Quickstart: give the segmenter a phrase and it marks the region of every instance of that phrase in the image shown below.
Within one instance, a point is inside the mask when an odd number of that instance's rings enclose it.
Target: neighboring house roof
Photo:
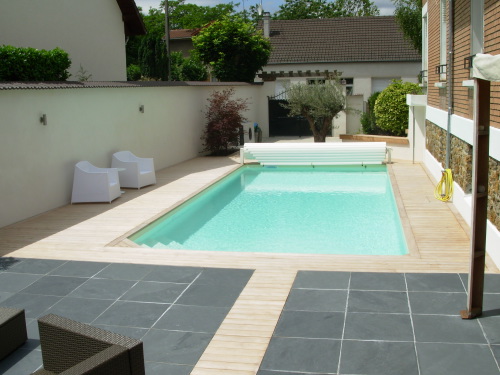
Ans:
[[[134,0],[116,0],[119,6],[122,13],[122,18],[124,22],[125,28],[125,36],[140,35],[146,35],[146,29],[137,7]]]
[[[404,38],[394,16],[375,16],[371,17],[348,17],[325,19],[284,20],[270,20],[270,37],[272,48],[270,59],[267,65],[278,64],[309,63],[354,62],[413,62],[421,60],[421,55]]]
[[[182,29],[170,30],[170,39],[190,39],[194,36],[195,36],[200,32],[201,28],[197,28],[195,29]]]

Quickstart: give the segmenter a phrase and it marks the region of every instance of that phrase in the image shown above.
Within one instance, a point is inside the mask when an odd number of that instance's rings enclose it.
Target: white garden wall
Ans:
[[[204,110],[211,92],[223,89],[228,86],[187,86],[181,87],[147,87],[105,88],[0,90],[0,200],[0,227],[19,221],[69,203],[71,194],[74,164],[81,160],[87,160],[99,167],[110,167],[112,153],[121,150],[130,150],[139,156],[154,157],[156,170],[199,156],[202,149],[201,137],[204,125]],[[249,98],[250,108],[246,115],[251,122],[267,123],[267,98],[260,95],[261,85],[237,85],[235,97]],[[39,120],[42,113],[47,115],[47,125],[42,125]],[[139,111],[139,105],[144,105],[144,114]]]

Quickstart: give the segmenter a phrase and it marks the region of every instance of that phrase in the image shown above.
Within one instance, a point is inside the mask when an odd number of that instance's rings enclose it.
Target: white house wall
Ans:
[[[0,44],[11,45],[18,47],[30,47],[47,50],[59,47],[68,52],[72,62],[70,70],[72,77],[68,80],[77,80],[75,76],[81,65],[88,73],[92,74],[91,80],[102,81],[126,81],[125,36],[122,14],[116,0],[18,0],[10,1],[4,0],[1,5],[0,18]]]
[[[372,93],[372,78],[399,78],[411,82],[418,82],[418,75],[421,69],[421,62],[381,62],[359,63],[354,62],[352,63],[337,63],[293,64],[276,64],[265,66],[262,71],[269,72],[274,72],[278,73],[282,71],[285,73],[302,71],[304,75],[303,77],[279,78],[281,80],[290,80],[292,83],[305,80],[312,77],[306,77],[305,74],[307,70],[314,72],[318,70],[323,73],[326,69],[330,72],[336,71],[342,73],[342,77],[350,78],[354,78],[354,95],[362,95],[365,102]]]

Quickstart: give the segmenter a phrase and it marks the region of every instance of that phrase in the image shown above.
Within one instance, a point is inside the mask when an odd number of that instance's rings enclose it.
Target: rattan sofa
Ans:
[[[140,340],[134,339],[62,317],[50,314],[38,319],[43,364],[43,368],[32,374],[41,375],[58,374],[71,375],[83,374],[88,375],[145,375],[143,345]]]
[[[27,339],[27,334],[25,316],[25,311],[22,309],[9,308],[5,307],[0,307],[0,361],[24,343]]]

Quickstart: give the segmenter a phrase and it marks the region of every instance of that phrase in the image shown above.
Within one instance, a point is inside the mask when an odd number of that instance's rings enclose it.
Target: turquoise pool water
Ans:
[[[130,237],[131,240],[143,246],[155,248],[242,252],[333,254],[401,255],[408,251],[386,166],[295,167],[276,167],[246,166],[239,169],[218,183]]]

